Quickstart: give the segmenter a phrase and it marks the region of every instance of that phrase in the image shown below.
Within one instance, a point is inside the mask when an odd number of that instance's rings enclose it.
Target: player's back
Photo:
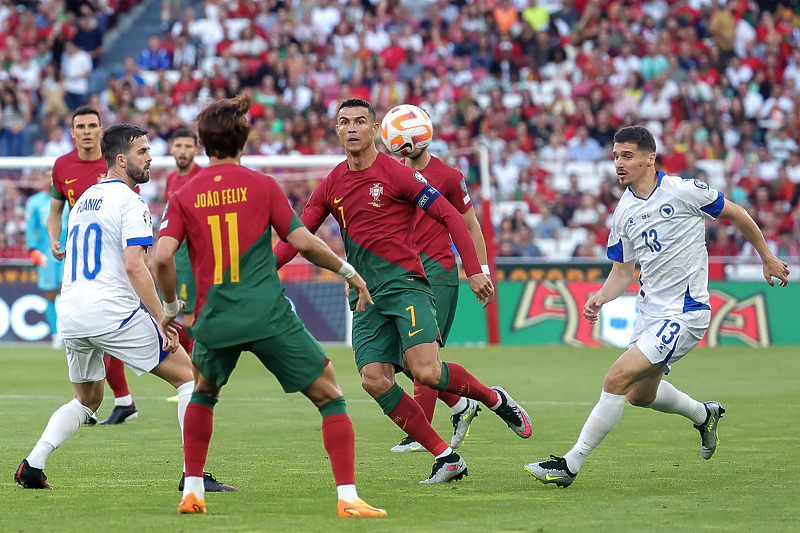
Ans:
[[[109,180],[96,184],[86,190],[69,214],[64,274],[58,311],[62,335],[67,338],[100,335],[119,328],[139,307],[139,299],[127,275],[124,257],[124,248],[135,245],[149,246],[153,244],[151,214],[146,203],[121,180]]]
[[[108,171],[106,161],[101,157],[94,160],[84,160],[79,157],[78,150],[74,150],[58,158],[53,166],[53,191],[51,195],[55,198],[67,201],[70,207],[74,206],[77,201],[86,190],[103,179]]]
[[[458,283],[457,271],[452,270],[455,264],[455,255],[452,249],[452,243],[448,230],[434,219],[426,215],[422,210],[418,210],[414,226],[413,237],[419,249],[427,276],[432,284],[447,284]],[[465,182],[460,172],[435,157],[431,157],[430,161],[421,172],[430,185],[435,188],[462,214],[468,211],[472,206]]]
[[[290,310],[277,274],[271,239],[273,225],[282,237],[300,225],[280,187],[274,179],[236,164],[220,164],[203,169],[171,196],[160,234],[186,239],[197,289],[196,313],[198,317],[194,330],[197,339],[207,347],[226,346],[268,337],[281,332],[282,325],[270,322],[271,317],[280,315]]]

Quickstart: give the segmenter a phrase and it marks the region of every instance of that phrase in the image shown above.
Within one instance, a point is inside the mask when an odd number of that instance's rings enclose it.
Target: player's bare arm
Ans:
[[[157,293],[147,262],[145,248],[139,245],[133,245],[125,248],[124,252],[125,268],[134,290],[155,320],[164,341],[163,348],[173,353],[179,348],[177,331],[171,327],[162,328],[162,324],[165,316],[165,312]]]
[[[486,246],[481,227],[477,219],[474,209],[472,207],[462,215],[470,235],[481,265],[488,265]]]
[[[374,304],[365,282],[361,277],[352,267],[333,252],[324,241],[314,235],[306,227],[300,227],[289,233],[286,240],[307,260],[320,267],[342,275],[357,294],[359,298],[355,311],[364,311],[367,303]]]
[[[162,327],[166,328],[175,318],[185,304],[177,299],[177,272],[174,257],[181,243],[175,238],[168,236],[161,236],[158,240],[151,264],[152,273],[157,282],[163,298],[165,305],[174,304],[178,306],[177,311],[174,315],[166,312],[161,323]]]
[[[588,300],[584,307],[584,316],[590,323],[594,324],[597,320],[601,308],[603,304],[613,300],[623,294],[630,284],[633,279],[635,268],[635,259],[624,263],[616,262],[613,263],[612,269],[602,287],[593,297]]]
[[[755,222],[744,208],[726,199],[722,210],[718,218],[725,218],[731,220],[744,237],[752,244],[762,260],[764,277],[770,286],[774,286],[773,277],[779,279],[779,286],[786,286],[788,282],[788,276],[790,272],[787,263],[774,256],[769,249],[763,235]]]
[[[51,206],[47,221],[47,230],[52,254],[57,260],[62,261],[65,255],[65,250],[61,249],[61,244],[59,238],[62,231],[62,217],[65,201],[51,198]]]

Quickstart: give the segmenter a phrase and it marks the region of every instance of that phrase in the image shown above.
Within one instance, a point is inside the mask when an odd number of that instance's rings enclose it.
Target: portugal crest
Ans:
[[[370,194],[373,200],[370,204],[376,207],[382,207],[382,204],[380,202],[380,197],[383,193],[384,190],[382,184],[378,183],[374,183],[370,189]]]

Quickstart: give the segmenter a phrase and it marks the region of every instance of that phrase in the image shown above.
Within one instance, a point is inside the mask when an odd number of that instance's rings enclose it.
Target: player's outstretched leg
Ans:
[[[190,402],[187,407],[184,420],[184,451],[185,473],[183,496],[178,508],[180,514],[206,513],[205,502],[204,467],[213,430],[213,410],[219,398],[203,392],[196,391],[192,393]]]
[[[701,403],[674,387],[671,383],[661,380],[657,389],[655,400],[647,404],[648,397],[644,402],[634,394],[637,388],[628,393],[628,400],[634,405],[639,405],[662,412],[682,415],[692,421],[696,429],[701,433],[701,454],[704,459],[710,459],[715,453],[718,441],[717,432],[717,425],[725,411],[718,401]]]
[[[496,386],[491,388],[485,386],[462,366],[455,363],[449,363],[442,362],[440,370],[434,374],[430,373],[432,369],[426,365],[427,372],[420,374],[419,379],[435,389],[440,390],[479,401],[493,411],[521,438],[529,438],[532,434],[532,426],[530,418],[526,411],[514,401],[508,393],[501,387]],[[434,382],[438,376],[438,382]]]
[[[125,374],[125,367],[122,361],[109,355],[104,355],[104,362],[106,369],[106,380],[114,395],[115,406],[108,418],[104,421],[99,423],[99,425],[114,425],[138,418],[139,413],[132,399]]]
[[[25,460],[20,464],[15,473],[14,478],[17,483],[24,488],[41,489],[47,489],[51,488],[44,473],[45,464],[50,455],[68,439],[89,417],[101,403],[103,394],[103,381],[73,384],[78,397],[63,405],[52,414],[50,419],[38,442]]]

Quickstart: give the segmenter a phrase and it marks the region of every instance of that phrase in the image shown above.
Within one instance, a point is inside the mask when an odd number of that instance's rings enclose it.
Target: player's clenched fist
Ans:
[[[483,307],[485,307],[494,300],[495,295],[494,288],[489,277],[486,274],[480,273],[472,275],[468,278],[469,284],[471,289],[479,301],[484,304]]]
[[[604,299],[601,295],[596,295],[588,300],[584,307],[584,311],[583,313],[585,317],[590,323],[594,324],[597,320],[599,312],[601,308],[604,303]]]

